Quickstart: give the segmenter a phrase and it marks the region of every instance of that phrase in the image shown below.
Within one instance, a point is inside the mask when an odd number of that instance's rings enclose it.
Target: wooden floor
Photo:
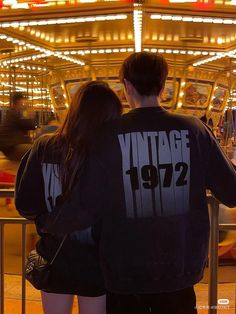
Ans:
[[[21,275],[5,275],[5,291],[4,310],[4,314],[21,314],[22,303],[21,300]],[[26,314],[43,314],[43,308],[42,310],[40,291],[35,289],[26,281]],[[78,312],[77,300],[75,300],[73,310],[73,314],[79,313]]]
[[[21,276],[17,275],[5,275],[5,309],[4,314],[21,314]],[[218,297],[224,299],[229,299],[229,304],[223,308],[219,308],[217,314],[236,314],[235,304],[236,302],[236,284],[232,283],[225,283],[223,284],[219,284],[219,290]],[[43,314],[42,306],[41,305],[40,292],[34,289],[31,285],[27,283],[26,292],[26,296],[27,300],[26,305],[26,314]],[[196,292],[197,298],[198,314],[206,314],[208,313],[207,290],[209,285],[202,283],[197,285],[195,290]],[[78,314],[78,309],[77,302],[75,299],[73,310],[73,314]]]

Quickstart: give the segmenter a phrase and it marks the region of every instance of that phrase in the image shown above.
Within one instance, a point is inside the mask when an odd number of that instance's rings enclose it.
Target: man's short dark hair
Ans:
[[[18,100],[23,99],[25,98],[23,93],[19,92],[14,92],[16,93],[11,94],[11,105],[14,106]]]
[[[138,52],[140,53],[135,53],[129,56],[123,63],[120,70],[120,79],[124,84],[124,79],[127,79],[135,88],[141,96],[159,95],[161,91],[164,87],[165,83],[168,73],[168,66],[166,61],[162,55],[145,52]]]

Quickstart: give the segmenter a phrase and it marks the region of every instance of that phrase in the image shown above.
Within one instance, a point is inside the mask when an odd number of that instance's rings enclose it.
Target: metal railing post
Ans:
[[[4,241],[5,243],[4,236],[4,228],[6,224],[13,225],[15,224],[22,225],[22,309],[22,314],[25,314],[26,310],[26,284],[24,266],[25,268],[26,248],[26,226],[29,224],[34,224],[34,222],[32,221],[27,220],[24,218],[10,218],[0,217],[0,269],[1,273],[0,274],[0,314],[4,314],[4,254]]]
[[[216,314],[217,312],[217,302],[218,298],[217,298],[218,270],[218,252],[219,230],[219,203],[214,197],[210,197],[210,233],[209,266],[209,274],[208,297],[208,302],[209,308],[208,313],[211,314]]]
[[[4,224],[1,224],[0,222],[0,273],[1,278],[0,287],[0,314],[4,314],[4,241]]]
[[[26,250],[26,224],[22,224],[22,314],[25,314],[26,308],[26,287],[25,272],[25,268]]]

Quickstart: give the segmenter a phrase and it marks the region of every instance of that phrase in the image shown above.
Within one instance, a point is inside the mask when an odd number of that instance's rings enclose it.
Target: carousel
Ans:
[[[163,54],[169,65],[169,74],[161,100],[161,105],[168,110],[204,118],[228,153],[234,156],[235,134],[236,74],[236,0],[158,0],[130,1],[94,0],[70,0],[64,1],[44,0],[1,0],[0,5],[0,119],[1,123],[10,105],[10,95],[14,92],[23,92],[26,98],[27,110],[36,113],[39,127],[43,127],[52,113],[61,121],[69,106],[72,97],[81,84],[87,81],[97,79],[105,80],[118,95],[123,103],[124,112],[129,110],[123,91],[123,87],[118,78],[121,63],[130,53],[144,51]],[[219,254],[227,259],[236,259],[236,235],[231,230],[222,239],[219,246]],[[1,170],[6,174],[0,174],[1,186],[8,187],[14,183],[15,169],[2,157],[1,161],[4,165]],[[232,223],[236,223],[236,212],[225,209],[221,213]],[[13,206],[9,201],[1,201],[10,214],[9,206]],[[14,208],[11,214],[15,215]]]

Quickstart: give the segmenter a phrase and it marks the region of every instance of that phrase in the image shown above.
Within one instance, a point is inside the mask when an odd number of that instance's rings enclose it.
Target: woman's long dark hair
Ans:
[[[105,122],[116,118],[122,114],[122,105],[117,95],[110,89],[108,84],[102,81],[92,81],[82,85],[73,97],[70,107],[64,122],[53,137],[53,141],[56,145],[61,156],[60,167],[60,177],[62,185],[62,192],[63,198],[67,197],[70,193],[79,171],[87,154],[90,145],[95,138],[99,130]]]

